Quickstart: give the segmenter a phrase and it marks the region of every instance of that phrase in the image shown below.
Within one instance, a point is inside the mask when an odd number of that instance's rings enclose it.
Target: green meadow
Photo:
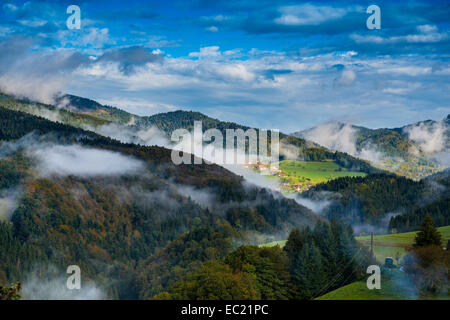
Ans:
[[[439,295],[419,295],[415,286],[407,279],[406,274],[397,270],[385,271],[381,277],[381,289],[368,289],[366,281],[357,281],[337,289],[319,297],[315,300],[418,300],[449,300],[450,298],[448,294],[443,293]]]
[[[383,244],[383,243],[395,245],[411,245],[414,241],[417,231],[401,233],[392,234],[378,235],[374,235],[374,243],[378,243]],[[442,237],[446,242],[450,237],[450,226],[443,227],[439,227],[438,230],[442,236]],[[357,240],[361,242],[370,242],[371,237],[370,235],[366,236],[356,237]]]
[[[408,285],[406,281],[400,281],[405,276],[398,273],[396,278],[388,277],[383,275],[381,279],[381,289],[368,290],[366,281],[357,281],[337,289],[319,297],[315,300],[401,300],[416,299],[417,297],[415,293],[416,289],[412,285]]]
[[[417,231],[412,232],[402,233],[395,234],[377,235],[374,236],[374,254],[378,261],[384,263],[385,257],[391,257],[395,258],[398,254],[400,257],[404,255],[407,249],[412,247]],[[442,236],[442,244],[445,245],[450,238],[450,226],[446,226],[438,228],[438,230]],[[359,237],[355,237],[357,241],[366,246],[370,246],[370,236],[363,236]]]
[[[449,299],[449,295],[441,296],[417,296],[416,289],[406,279],[404,273],[394,270],[382,275],[381,290],[369,290],[365,281],[358,281],[342,287],[317,298],[317,300],[386,300],[429,299]],[[412,248],[417,231],[411,232],[395,234],[379,235],[374,236],[374,253],[377,259],[380,263],[384,263],[385,258],[389,256],[395,259],[396,255],[403,256],[408,248]],[[444,246],[450,238],[450,226],[437,228],[442,236],[442,242]],[[370,247],[370,236],[356,237],[359,242]]]
[[[412,232],[402,233],[395,234],[377,235],[374,236],[374,255],[379,262],[384,263],[386,257],[393,257],[395,261],[397,254],[400,258],[405,254],[407,249],[412,247],[417,231]],[[444,246],[450,238],[450,226],[446,226],[438,228],[438,230],[442,236],[442,242]],[[285,246],[286,240],[282,240],[280,241],[274,241],[262,244],[260,246],[270,247],[278,245],[281,247]],[[358,242],[368,247],[370,246],[370,236],[355,237]]]
[[[279,163],[279,167],[282,172],[287,175],[284,179],[292,185],[297,183],[304,184],[310,183],[315,184],[328,181],[336,178],[349,176],[353,177],[358,176],[366,176],[366,173],[350,171],[340,166],[331,160],[319,161],[306,161],[288,160],[284,160]]]

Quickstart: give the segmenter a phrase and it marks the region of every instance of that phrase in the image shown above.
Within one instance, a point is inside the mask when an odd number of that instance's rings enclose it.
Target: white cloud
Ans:
[[[280,8],[281,16],[275,19],[275,23],[283,25],[293,26],[306,25],[316,25],[328,20],[335,19],[343,17],[347,13],[346,9],[341,8],[337,8],[326,6],[317,6],[309,4],[305,4],[301,5],[285,6]]]
[[[98,127],[94,128],[88,127],[86,129],[93,131],[101,135],[113,138],[120,141],[124,143],[132,143],[142,145],[151,146],[155,145],[169,148],[171,144],[163,133],[158,130],[157,128],[153,127],[142,129],[137,127],[127,126],[111,123],[112,124],[105,125]],[[133,124],[133,120],[131,124]]]
[[[202,52],[209,58],[195,59],[191,57],[165,58],[163,63],[147,65],[141,68],[134,74],[127,76],[120,73],[114,65],[93,64],[76,71],[72,84],[74,94],[112,102],[118,106],[140,114],[151,114],[164,111],[164,106],[200,111],[224,120],[235,121],[239,116],[239,122],[253,126],[278,128],[288,131],[294,131],[333,119],[337,115],[341,118],[362,118],[367,121],[361,125],[399,126],[425,118],[410,109],[422,110],[427,109],[428,116],[435,107],[432,99],[423,100],[413,98],[432,94],[444,98],[450,91],[441,89],[445,82],[435,85],[436,78],[445,73],[445,69],[433,70],[436,59],[425,60],[416,56],[380,57],[367,58],[353,53],[336,53],[300,58],[277,52],[247,52],[237,49],[230,55],[221,52],[219,46]],[[343,71],[336,75],[335,65],[341,65]],[[127,101],[136,102],[135,107],[127,109]],[[434,116],[442,117],[444,111],[433,111]],[[271,79],[266,76],[271,69],[276,71]],[[403,116],[397,117],[388,116],[392,111]],[[287,73],[276,73],[277,70],[288,70]],[[416,77],[410,86],[410,77]]]
[[[219,29],[215,26],[211,26],[205,29],[208,31],[213,32],[217,32]]]
[[[7,220],[10,218],[14,211],[17,207],[18,203],[18,200],[21,194],[20,190],[18,189],[11,189],[4,191],[0,192],[0,221]]]
[[[200,58],[205,57],[214,57],[222,55],[220,54],[222,53],[218,50],[221,49],[217,46],[210,46],[208,47],[202,47],[199,52],[193,52],[189,53],[189,56],[192,57],[196,57]]]
[[[383,89],[383,93],[384,92],[392,94],[398,94],[400,95],[407,94],[415,90],[419,89],[422,85],[418,82],[414,82],[393,81],[389,82],[394,86],[390,87],[392,86]]]
[[[431,67],[419,66],[386,66],[386,67],[379,68],[377,72],[381,74],[391,73],[404,74],[410,76],[414,76],[425,75],[431,73],[432,69]]]
[[[434,33],[430,34],[424,34],[408,35],[404,38],[406,42],[413,43],[432,43],[439,42],[445,40],[447,40],[449,36],[448,33]]]
[[[422,33],[427,33],[434,32],[438,31],[438,29],[436,25],[432,25],[426,24],[428,25],[421,25],[417,26],[418,31]]]
[[[6,92],[50,103],[57,92],[67,92],[101,101],[140,115],[146,115],[178,109],[197,110],[228,121],[237,121],[252,126],[277,128],[287,131],[295,131],[331,120],[337,115],[341,118],[358,118],[365,121],[362,126],[397,126],[423,119],[425,110],[427,115],[436,119],[442,117],[446,106],[441,103],[437,106],[435,100],[445,101],[449,99],[448,81],[442,78],[450,71],[446,66],[435,68],[440,58],[409,55],[370,57],[350,51],[310,56],[295,56],[280,51],[244,50],[237,48],[229,48],[222,52],[219,46],[205,47],[184,57],[166,57],[159,63],[140,64],[133,73],[125,74],[120,70],[120,61],[105,61],[93,60],[69,50],[61,49],[52,53],[39,52],[27,55],[12,53],[4,58],[4,51],[11,46],[9,42],[0,53],[0,88]],[[405,84],[409,77],[415,77],[416,88]],[[424,32],[434,33],[433,27],[421,27]],[[399,117],[388,116],[392,111],[403,116]],[[392,81],[403,81],[403,84],[396,84]],[[336,70],[343,70],[337,74]]]
[[[52,278],[41,278],[37,273],[29,274],[23,283],[22,290],[22,299],[25,300],[101,300],[106,299],[106,294],[101,288],[91,281],[82,282],[81,289],[77,289],[71,290],[67,288],[67,278],[63,276]]]
[[[447,40],[449,37],[449,32],[447,31],[439,32],[438,28],[434,25],[421,25],[417,27],[418,33],[414,34],[410,34],[399,36],[388,36],[386,37],[370,35],[363,35],[355,33],[351,34],[350,38],[357,43],[389,44],[406,43],[435,43]]]
[[[344,124],[332,122],[324,124],[322,124],[304,132],[303,137],[309,140],[317,143],[329,149],[344,152],[356,157],[378,163],[383,158],[383,154],[370,146],[367,145],[358,150],[356,142],[357,129],[348,124]]]
[[[431,124],[421,123],[418,125],[413,126],[409,126],[405,128],[405,132],[407,133],[409,138],[418,144],[422,151],[429,153],[439,152],[444,150],[446,146],[446,128],[444,124],[440,122],[438,122]]]
[[[16,6],[10,3],[5,3],[3,6],[4,11],[7,12],[16,12],[19,8]]]
[[[128,174],[135,174],[140,170],[144,168],[144,164],[140,161],[116,152],[84,147],[77,145],[44,145],[37,148],[30,149],[29,154],[38,160],[38,173],[44,176],[55,175],[98,176],[121,175]]]
[[[356,136],[355,138],[356,130],[352,126],[347,124],[343,125],[339,123],[328,123],[315,127],[305,132],[303,135],[306,139],[317,143],[330,149],[337,150],[353,155],[357,154],[356,153]]]
[[[255,77],[255,75],[247,70],[247,68],[242,64],[226,64],[216,69],[216,71],[219,76],[223,76],[224,78],[239,79],[245,81],[252,81]]]
[[[65,29],[60,30],[57,34],[57,38],[61,41],[62,46],[77,46],[82,47],[83,52],[92,53],[100,53],[99,49],[104,48],[106,44],[110,45],[113,44],[117,41],[111,37],[108,28],[100,28],[92,27],[88,28],[82,27],[79,32],[75,33],[71,30]]]
[[[343,70],[340,76],[337,80],[336,83],[340,85],[351,85],[356,79],[356,73],[352,70]]]
[[[284,195],[289,198],[293,199],[299,204],[309,209],[317,214],[321,214],[332,202],[331,200],[314,200],[306,198],[303,197],[297,194],[291,194]]]
[[[26,38],[15,38],[7,41],[0,42],[0,90],[21,97],[26,97],[46,103],[52,103],[56,94],[64,89],[70,79],[72,71],[82,64],[87,60],[85,57],[73,50],[65,50],[49,52],[43,51],[36,51],[30,39]]]
[[[26,26],[33,27],[40,27],[46,24],[48,22],[45,20],[43,20],[36,18],[32,19],[27,20],[27,19],[18,20],[19,23]]]
[[[174,111],[179,109],[179,107],[162,103],[154,103],[145,99],[129,98],[129,99],[122,96],[120,97],[114,97],[113,95],[109,95],[108,97],[104,99],[100,97],[95,100],[104,105],[113,106],[117,107],[124,110],[136,115],[144,115]]]

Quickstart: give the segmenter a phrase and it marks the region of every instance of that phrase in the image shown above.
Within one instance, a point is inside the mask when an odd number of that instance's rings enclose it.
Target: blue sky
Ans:
[[[288,132],[306,128],[331,120],[340,120],[370,127],[394,127],[425,119],[439,119],[450,113],[450,6],[448,1],[235,1],[117,1],[113,0],[81,1],[4,1],[0,3],[0,88],[4,91],[50,103],[57,92],[66,92],[94,99],[142,115],[179,109],[200,111],[214,117],[258,127],[275,128]],[[370,30],[366,28],[367,8],[372,3],[381,8],[381,30]],[[66,8],[73,3],[81,8],[81,30],[68,30]]]

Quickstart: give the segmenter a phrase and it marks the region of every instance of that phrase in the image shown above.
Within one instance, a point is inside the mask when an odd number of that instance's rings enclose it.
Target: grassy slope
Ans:
[[[374,252],[376,257],[380,262],[384,262],[385,257],[389,256],[394,257],[398,251],[402,255],[405,253],[406,249],[411,247],[414,242],[415,234],[416,236],[417,231],[412,232],[402,233],[395,234],[379,235],[374,235]],[[438,231],[441,233],[443,241],[441,242],[445,245],[450,238],[450,226],[447,226],[438,228]],[[360,237],[355,237],[357,241],[364,245],[370,245],[370,236],[364,236]],[[286,241],[282,240],[283,241],[275,241],[263,244],[260,246],[266,246],[268,247],[277,245],[284,246]]]
[[[415,288],[407,283],[404,279],[404,274],[397,272],[396,274],[396,278],[387,277],[383,275],[381,279],[381,289],[369,290],[365,281],[357,281],[330,292],[316,299],[317,300],[397,300],[416,299]]]
[[[369,290],[365,281],[358,281],[342,287],[317,298],[317,300],[395,300],[418,299],[415,288],[404,279],[404,274],[398,271],[393,271],[391,276],[382,275],[381,290]],[[374,245],[374,252],[377,260],[383,263],[386,256],[394,257],[398,251],[402,256],[406,252],[406,248],[411,247],[414,241],[414,238],[417,232],[404,233],[374,236],[374,243],[380,245]],[[437,228],[442,236],[444,245],[450,238],[450,226]],[[283,247],[287,241],[274,241],[260,246],[274,246],[279,245]],[[370,236],[356,237],[359,242],[366,244],[368,239],[370,245]],[[450,297],[419,297],[422,299],[447,299]]]
[[[448,295],[430,296],[432,295],[423,296],[419,295],[415,286],[409,282],[404,273],[397,270],[393,271],[385,271],[390,273],[388,274],[383,274],[381,278],[381,289],[377,290],[378,289],[369,290],[367,287],[366,281],[357,281],[337,289],[319,297],[315,300],[419,300],[449,300],[450,298]]]
[[[328,293],[318,298],[318,300],[373,300],[412,299],[416,299],[415,289],[407,284],[403,277],[405,275],[400,272],[394,272],[395,278],[383,277],[382,282],[381,290],[368,290],[365,282],[361,281],[355,282]],[[378,261],[382,263],[387,256],[395,257],[397,251],[401,256],[405,253],[407,248],[412,246],[415,236],[417,232],[408,232],[406,233],[382,235],[374,236],[374,252]],[[437,228],[442,236],[444,245],[450,238],[450,226]],[[356,237],[359,242],[370,245],[370,236]],[[447,300],[450,297],[439,297]]]
[[[331,160],[321,161],[307,161],[309,162],[290,160],[285,160],[280,162],[279,168],[281,169],[283,173],[287,174],[286,180],[291,184],[298,183],[302,184],[305,183],[310,183],[315,184],[346,176],[366,176],[366,174],[361,172],[350,171],[340,166]]]
[[[413,243],[415,236],[417,232],[413,232],[401,233],[396,234],[378,235],[374,236],[374,243],[382,245],[387,244],[397,246],[401,246],[405,245],[409,246]],[[450,237],[450,226],[446,226],[438,228],[438,229],[442,236],[445,240],[445,243]],[[357,237],[357,240],[363,242],[370,242],[370,236],[363,236],[361,237]]]
[[[383,263],[386,257],[393,257],[395,258],[398,253],[400,257],[404,255],[407,249],[411,247],[414,241],[417,231],[412,232],[402,233],[395,234],[379,235],[374,236],[374,253],[377,260]],[[442,242],[444,246],[450,238],[450,226],[446,226],[438,228],[438,229],[442,236],[443,241]],[[355,238],[364,245],[370,246],[370,236],[364,236]]]

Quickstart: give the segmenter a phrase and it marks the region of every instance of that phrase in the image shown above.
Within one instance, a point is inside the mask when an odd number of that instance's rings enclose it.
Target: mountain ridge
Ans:
[[[180,110],[166,113],[162,113],[147,117],[136,116],[119,109],[102,105],[92,100],[73,96],[63,96],[63,98],[72,99],[74,106],[68,100],[62,108],[36,103],[31,104],[27,101],[16,100],[8,95],[0,100],[0,104],[9,109],[23,111],[36,115],[42,115],[67,124],[85,128],[87,124],[93,130],[109,123],[115,123],[138,130],[155,127],[163,132],[168,138],[173,130],[182,128],[187,129],[193,129],[194,121],[201,120],[203,125],[203,130],[213,128],[220,129],[224,134],[226,129],[239,129],[246,130],[251,128],[231,122],[223,122],[198,112]],[[371,166],[369,162],[354,157],[345,153],[329,150],[315,143],[280,132],[280,138],[281,146],[280,151],[282,159],[293,154],[290,149],[294,148],[295,157],[304,161],[329,159],[338,162],[342,167],[367,173],[381,171]],[[269,150],[271,141],[269,130],[268,138]],[[86,112],[86,110],[96,110],[93,112]],[[89,106],[82,106],[86,102]],[[46,113],[50,110],[51,114]]]
[[[314,141],[319,144],[334,150],[342,151],[363,159],[370,160],[376,167],[414,179],[422,178],[435,173],[449,166],[448,155],[450,148],[450,114],[440,121],[426,120],[396,128],[385,128],[373,129],[340,122],[331,122],[305,130],[293,133],[295,136]]]

